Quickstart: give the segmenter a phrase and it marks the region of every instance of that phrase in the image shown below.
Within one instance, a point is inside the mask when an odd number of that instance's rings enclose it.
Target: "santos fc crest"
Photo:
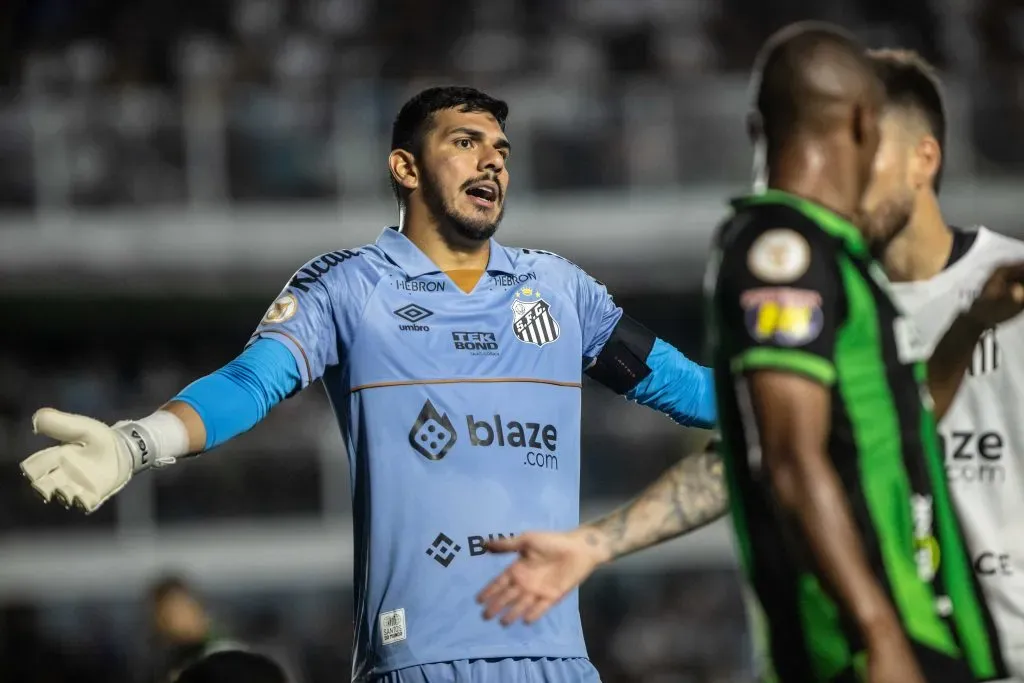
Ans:
[[[542,347],[557,340],[560,333],[560,327],[551,313],[550,306],[544,299],[540,298],[540,292],[530,287],[522,287],[517,291],[511,307],[513,314],[513,332],[520,341]]]

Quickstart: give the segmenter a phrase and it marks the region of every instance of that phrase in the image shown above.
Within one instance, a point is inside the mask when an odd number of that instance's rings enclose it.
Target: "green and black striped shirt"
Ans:
[[[710,338],[734,528],[744,573],[755,594],[756,621],[769,666],[765,679],[799,683],[863,680],[866,662],[863,643],[850,615],[834,600],[818,575],[807,543],[795,520],[780,512],[761,467],[757,422],[746,387],[747,374],[763,369],[796,373],[831,388],[832,404],[828,454],[845,492],[871,568],[894,605],[928,681],[992,680],[1005,676],[993,624],[977,586],[946,485],[924,366],[911,322],[902,316],[889,294],[887,280],[855,226],[825,208],[784,192],[772,191],[734,201],[734,214],[719,228],[706,282]]]

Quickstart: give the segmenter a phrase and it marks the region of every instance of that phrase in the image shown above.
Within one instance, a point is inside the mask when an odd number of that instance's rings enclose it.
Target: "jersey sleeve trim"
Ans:
[[[295,359],[300,371],[302,385],[303,389],[311,383],[312,373],[310,362],[307,353],[297,339],[289,333],[281,330],[263,330],[253,337],[249,344],[250,345],[260,338],[274,339],[284,344],[291,352]]]
[[[759,369],[776,369],[804,375],[826,386],[832,386],[837,380],[835,367],[831,362],[816,355],[801,350],[758,347],[747,350],[736,357],[731,361],[731,371],[736,374]]]

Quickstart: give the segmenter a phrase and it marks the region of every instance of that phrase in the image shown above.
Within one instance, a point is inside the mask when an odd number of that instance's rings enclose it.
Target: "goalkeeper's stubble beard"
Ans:
[[[477,214],[475,209],[471,209],[476,215],[466,211],[461,211],[455,206],[454,201],[443,196],[439,181],[428,171],[424,169],[422,189],[424,202],[430,213],[434,217],[445,240],[463,244],[472,244],[479,245],[487,241],[496,233],[505,213],[503,195],[500,208],[496,217],[491,218],[481,212]]]

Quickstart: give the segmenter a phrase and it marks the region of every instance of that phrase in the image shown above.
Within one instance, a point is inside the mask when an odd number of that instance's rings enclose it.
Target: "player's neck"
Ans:
[[[937,200],[932,195],[920,199],[906,228],[896,236],[886,248],[882,258],[884,268],[890,280],[894,282],[910,282],[927,280],[935,276],[943,270],[948,262],[953,244],[953,235],[943,218]]]
[[[485,240],[481,243],[459,243],[447,238],[439,225],[431,218],[412,215],[403,211],[400,227],[401,232],[444,272],[473,270],[482,271],[487,268],[490,247],[489,240]]]
[[[806,199],[832,211],[848,220],[852,220],[857,210],[856,180],[853,175],[836,172],[833,159],[841,153],[837,150],[831,149],[827,144],[816,142],[809,142],[802,144],[794,144],[780,150],[777,156],[769,161],[767,184],[769,188],[780,190]]]

